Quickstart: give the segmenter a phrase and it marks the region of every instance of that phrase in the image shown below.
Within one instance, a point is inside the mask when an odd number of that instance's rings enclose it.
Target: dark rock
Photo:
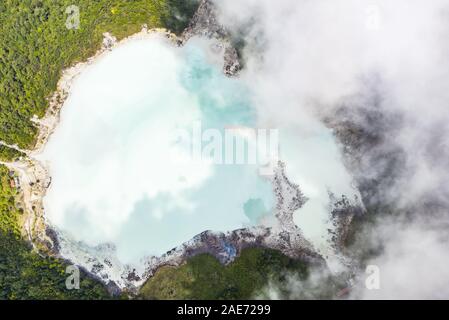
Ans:
[[[184,31],[178,44],[181,45],[185,44],[188,40],[194,36],[199,36],[220,41],[224,46],[224,62],[223,71],[226,76],[236,76],[241,69],[241,64],[239,58],[238,52],[235,47],[231,43],[231,36],[224,26],[219,23],[217,16],[216,8],[211,0],[201,0],[200,4],[188,27]]]

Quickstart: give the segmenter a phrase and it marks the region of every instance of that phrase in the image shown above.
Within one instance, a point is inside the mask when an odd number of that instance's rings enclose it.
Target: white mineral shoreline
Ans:
[[[82,73],[113,50],[127,44],[132,41],[149,39],[159,36],[166,38],[175,46],[184,45],[193,34],[185,34],[179,37],[167,30],[160,28],[148,29],[144,25],[142,31],[118,41],[108,33],[105,33],[102,47],[93,56],[62,71],[62,75],[57,85],[57,89],[49,99],[49,106],[44,117],[40,119],[36,116],[31,119],[38,127],[38,133],[36,143],[32,150],[23,150],[16,146],[8,146],[24,153],[26,156],[15,162],[0,162],[18,174],[21,182],[21,201],[25,210],[25,214],[21,224],[23,233],[33,246],[36,252],[40,254],[45,253],[79,264],[86,269],[93,269],[98,262],[103,263],[103,274],[108,273],[108,279],[102,279],[99,275],[86,270],[107,284],[107,280],[111,280],[122,289],[126,287],[131,289],[139,286],[161,265],[169,264],[178,266],[183,260],[183,250],[177,250],[171,254],[160,257],[142,257],[144,270],[136,270],[133,266],[121,264],[114,255],[114,249],[113,245],[106,244],[91,248],[75,241],[68,236],[56,230],[46,216],[43,201],[51,184],[51,177],[48,163],[43,163],[40,158],[48,142],[58,127],[61,121],[61,111],[67,99],[70,95],[73,84]],[[70,247],[69,251],[60,249],[55,242],[55,233],[58,242]],[[131,274],[138,274],[138,279],[130,280],[124,279]],[[108,261],[112,265],[104,265],[103,261]],[[54,236],[49,236],[48,229],[52,232]],[[86,263],[94,260],[95,262]]]
[[[127,44],[131,41],[142,39],[148,39],[159,35],[169,39],[175,45],[179,38],[168,30],[160,28],[148,29],[144,26],[141,31],[117,42],[115,38],[106,32],[102,48],[98,50],[95,55],[82,62],[76,64],[62,71],[62,75],[57,85],[57,89],[53,95],[48,99],[49,106],[44,117],[39,120],[36,115],[31,119],[38,127],[38,133],[36,143],[33,149],[29,150],[24,150],[14,145],[8,145],[2,142],[0,144],[4,145],[24,153],[26,156],[15,162],[0,162],[11,170],[15,171],[19,175],[21,182],[21,196],[26,214],[22,222],[22,226],[23,232],[35,248],[35,241],[40,242],[52,242],[46,234],[45,229],[51,224],[46,220],[43,204],[43,200],[51,181],[48,164],[40,162],[39,157],[43,152],[47,143],[57,128],[60,122],[60,113],[68,97],[71,93],[72,85],[79,75],[89,67],[108,54],[111,50]]]
[[[49,106],[44,117],[39,120],[36,116],[31,120],[38,125],[37,142],[32,150],[22,150],[15,146],[10,146],[17,150],[24,152],[26,156],[16,162],[1,162],[19,175],[21,182],[21,201],[25,211],[22,223],[23,233],[33,246],[36,252],[53,255],[81,266],[104,283],[112,281],[121,289],[135,290],[157,271],[163,265],[180,265],[189,257],[197,253],[207,252],[214,255],[223,263],[227,263],[244,247],[259,246],[277,249],[292,257],[310,257],[320,260],[320,256],[315,254],[310,244],[303,237],[299,229],[293,227],[287,241],[280,236],[286,221],[291,228],[293,211],[289,210],[278,211],[279,229],[271,231],[263,227],[258,227],[220,233],[204,232],[169,252],[159,257],[144,257],[144,270],[137,270],[131,266],[121,264],[114,256],[114,246],[106,244],[91,248],[74,241],[51,226],[45,215],[43,200],[51,183],[51,179],[48,163],[43,163],[39,159],[51,137],[60,123],[61,110],[71,93],[72,86],[79,75],[92,65],[107,55],[111,50],[127,44],[131,41],[149,39],[158,35],[166,38],[176,46],[185,44],[198,30],[189,30],[179,37],[165,29],[148,29],[144,26],[140,32],[118,41],[109,34],[105,34],[103,45],[93,56],[64,70],[58,83],[56,92],[48,99]],[[236,54],[225,39],[217,39],[227,51],[229,56],[225,61],[224,73],[229,76],[233,76],[239,67]],[[237,251],[230,254],[221,246],[223,241],[233,246]],[[282,198],[291,198],[290,193],[295,194],[294,188],[285,194],[276,194]],[[53,240],[56,233],[58,243],[66,243],[62,248],[70,251],[60,249]],[[290,188],[288,181],[284,179],[282,171],[279,177]],[[207,0],[202,5],[207,7]],[[96,271],[98,264],[102,266]],[[52,230],[52,236],[47,231]]]
[[[106,32],[104,35],[105,36],[102,48],[98,50],[96,54],[84,62],[81,62],[63,71],[57,86],[57,90],[49,100],[49,106],[45,116],[41,119],[33,118],[33,121],[39,125],[39,131],[36,146],[31,152],[30,156],[35,157],[43,152],[46,144],[60,122],[60,112],[67,98],[70,94],[71,88],[74,82],[79,75],[89,67],[108,54],[112,50],[125,45],[131,41],[149,39],[158,35],[163,36],[171,41],[175,45],[179,38],[174,34],[165,29],[160,28],[148,29],[145,26],[141,31],[117,42],[116,39]]]

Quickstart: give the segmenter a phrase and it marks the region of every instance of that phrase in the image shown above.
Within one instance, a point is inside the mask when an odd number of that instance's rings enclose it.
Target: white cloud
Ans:
[[[449,62],[447,58],[449,51],[449,4],[447,0],[424,1],[414,0],[343,0],[339,1],[331,0],[229,0],[215,2],[220,9],[222,22],[236,32],[243,30],[248,44],[245,56],[247,69],[243,75],[259,93],[257,104],[265,122],[289,124],[305,130],[316,127],[316,122],[308,119],[332,115],[335,110],[345,104],[354,114],[353,120],[373,130],[373,123],[360,121],[355,114],[371,111],[374,107],[373,95],[378,96],[377,109],[388,118],[383,134],[392,134],[373,150],[366,150],[365,157],[361,159],[364,178],[377,178],[389,151],[398,148],[405,155],[393,184],[380,191],[400,209],[409,211],[413,220],[406,223],[399,217],[379,226],[377,240],[385,244],[385,253],[375,260],[384,272],[384,289],[377,294],[364,292],[364,297],[411,297],[449,297],[449,293],[443,289],[449,276],[445,270],[449,257],[446,237],[449,229],[446,224],[448,213],[449,147],[449,89]],[[430,222],[442,226],[436,230]],[[329,162],[323,161],[318,164],[324,166]]]

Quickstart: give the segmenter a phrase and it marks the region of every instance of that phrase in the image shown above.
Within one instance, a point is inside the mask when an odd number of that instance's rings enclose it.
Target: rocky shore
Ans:
[[[142,31],[119,42],[111,34],[105,33],[102,48],[91,58],[64,71],[58,85],[58,89],[49,100],[49,107],[44,119],[32,118],[40,130],[34,150],[25,150],[26,157],[18,162],[4,164],[18,173],[23,185],[21,199],[26,212],[23,224],[24,232],[37,251],[43,254],[49,254],[76,263],[93,276],[104,282],[114,294],[123,289],[134,291],[140,286],[160,268],[165,265],[178,266],[197,254],[208,253],[214,256],[223,264],[231,263],[243,249],[250,247],[264,247],[279,250],[291,258],[296,258],[318,263],[326,262],[305,238],[293,220],[293,213],[304,205],[307,200],[301,192],[300,187],[290,182],[285,173],[285,166],[282,162],[276,166],[271,180],[277,201],[275,212],[275,225],[268,227],[255,227],[222,233],[206,231],[159,257],[146,257],[142,268],[122,264],[116,257],[114,244],[105,244],[93,248],[75,241],[55,228],[46,220],[43,199],[47,191],[51,186],[51,178],[47,164],[38,160],[40,154],[59,123],[61,109],[70,92],[73,83],[77,76],[104,54],[113,49],[129,41],[151,37],[157,34],[167,38],[175,45],[182,46],[193,37],[204,37],[215,39],[223,52],[223,72],[228,76],[236,76],[241,68],[237,51],[233,46],[228,32],[217,20],[216,10],[210,0],[202,0],[189,26],[179,37],[163,29],[149,29],[144,25]],[[339,243],[354,213],[335,215],[335,223],[342,228],[335,236],[335,242]],[[348,212],[342,204],[338,212]]]
[[[50,223],[46,220],[43,205],[43,199],[47,191],[51,186],[51,178],[48,164],[39,160],[39,156],[43,151],[48,141],[60,122],[60,112],[63,105],[70,93],[74,80],[89,66],[102,56],[115,47],[126,43],[135,39],[142,39],[159,35],[167,38],[175,44],[177,43],[177,36],[164,29],[154,29],[148,30],[144,25],[142,31],[119,42],[111,35],[107,33],[104,34],[103,46],[95,55],[84,62],[79,63],[63,71],[62,75],[58,83],[56,92],[48,99],[49,106],[44,117],[40,119],[35,116],[31,119],[38,128],[38,134],[35,146],[32,150],[24,150],[20,149],[15,146],[10,146],[26,155],[19,160],[11,163],[5,162],[1,163],[17,174],[21,182],[20,195],[18,202],[21,207],[23,207],[25,214],[21,223],[24,235],[33,245],[38,251],[56,256],[60,256],[56,242],[55,232],[52,229]]]
[[[129,265],[123,265],[116,257],[115,246],[111,244],[104,244],[93,248],[73,240],[66,234],[57,231],[59,241],[64,244],[60,253],[64,257],[72,261],[76,261],[84,267],[87,271],[107,284],[112,283],[123,289],[133,292],[139,287],[161,267],[166,265],[175,266],[181,265],[188,259],[198,254],[207,253],[215,257],[223,264],[228,264],[238,257],[243,249],[251,247],[263,247],[278,250],[290,257],[324,265],[325,261],[304,237],[301,231],[293,222],[293,213],[303,205],[306,201],[298,186],[291,183],[285,174],[285,165],[280,162],[274,171],[274,175],[270,177],[277,202],[275,216],[276,220],[272,227],[259,226],[231,231],[225,233],[219,232],[206,231],[166,253],[161,256],[152,256],[143,259],[143,269]]]
[[[241,69],[241,65],[238,53],[236,49],[232,44],[231,37],[229,33],[226,29],[218,20],[215,5],[209,0],[201,0],[198,8],[189,25],[179,38],[178,44],[181,45],[185,44],[188,40],[195,36],[218,40],[220,48],[223,52],[224,58],[223,73],[228,76],[232,77],[237,75]]]

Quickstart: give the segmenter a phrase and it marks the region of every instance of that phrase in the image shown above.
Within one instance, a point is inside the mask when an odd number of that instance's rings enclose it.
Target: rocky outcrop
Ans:
[[[190,258],[200,254],[206,253],[212,255],[225,265],[235,260],[244,249],[252,247],[262,247],[277,250],[292,258],[301,260],[312,264],[325,264],[324,259],[309,246],[299,246],[295,240],[295,235],[287,233],[291,236],[284,237],[285,231],[260,226],[256,227],[236,230],[225,233],[219,233],[210,231],[206,231],[196,236],[191,240],[159,257],[153,257],[148,260],[147,268],[143,277],[147,279],[152,276],[160,267],[168,265],[173,266],[179,266]]]
[[[109,286],[113,292],[118,288],[132,290],[136,289],[162,266],[167,265],[178,266],[193,256],[203,253],[214,255],[223,265],[229,263],[239,256],[242,250],[249,247],[264,247],[278,250],[292,258],[301,259],[313,262],[324,263],[324,259],[316,252],[293,221],[293,214],[305,204],[307,199],[302,193],[299,186],[292,183],[288,178],[285,172],[285,166],[281,161],[275,169],[271,179],[277,202],[274,214],[276,222],[273,227],[260,226],[221,233],[206,231],[159,257],[149,257],[145,259],[144,271],[129,265],[123,265],[116,257],[116,251],[114,245],[106,244],[92,248],[72,239],[47,225],[46,238],[50,239],[56,255],[63,257],[80,265],[88,272]],[[189,26],[180,37],[176,38],[168,32],[163,32],[166,36],[182,46],[191,38],[197,36],[216,39],[224,53],[224,61],[223,72],[229,76],[236,76],[241,68],[237,51],[233,46],[229,34],[217,19],[216,10],[210,0],[202,0],[198,9]],[[48,109],[48,116],[39,121],[40,129],[40,137],[35,153],[42,149],[59,121],[59,111],[68,93],[73,79],[94,59],[117,45],[116,41],[110,34],[105,34],[102,50],[94,57],[88,61],[65,71],[57,92],[51,100],[52,107]],[[42,178],[43,187],[39,199],[42,199],[49,184]],[[135,35],[134,38],[147,36],[149,32],[145,26],[140,35]],[[341,225],[346,225],[347,220],[342,219]],[[49,177],[47,172],[43,177]],[[41,204],[38,208],[43,211]]]
[[[191,37],[196,36],[218,39],[226,39],[228,36],[226,29],[222,26],[218,20],[217,15],[216,8],[212,1],[208,0],[201,0],[198,8],[187,28],[183,32],[181,37],[183,42],[188,41]]]
[[[217,258],[221,263],[226,264],[238,257],[242,250],[249,247],[263,247],[278,250],[289,257],[313,263],[324,263],[324,259],[315,251],[313,247],[304,237],[301,231],[293,221],[293,213],[304,205],[307,199],[302,193],[298,185],[291,183],[285,173],[285,163],[279,162],[271,179],[277,202],[275,213],[277,224],[272,227],[260,226],[236,230],[225,233],[206,231],[198,235],[191,240],[159,257],[153,257],[148,260],[144,278],[151,277],[157,269],[165,265],[178,266],[188,259],[198,254],[207,253]]]
[[[103,34],[103,40],[102,45],[104,49],[111,50],[113,47],[117,42],[117,38],[112,35],[108,32],[104,33]],[[144,29],[146,29],[146,26],[144,26]]]
[[[274,170],[274,174],[272,180],[274,192],[277,200],[276,211],[275,215],[283,229],[292,232],[300,232],[293,220],[293,216],[294,212],[302,207],[308,200],[303,194],[300,189],[299,186],[291,182],[285,174],[285,164],[279,160],[278,165]]]
[[[231,77],[237,75],[241,69],[241,65],[238,53],[236,49],[232,44],[230,35],[224,26],[220,24],[216,10],[217,10],[211,0],[201,0],[198,8],[189,25],[182,34],[179,39],[178,44],[181,45],[185,44],[189,39],[196,36],[219,40],[222,45],[224,50],[224,61],[223,70],[224,74]]]
[[[375,95],[362,99],[357,99],[353,102],[349,101],[337,108],[323,120],[333,131],[335,136],[342,146],[342,153],[345,164],[351,171],[355,179],[364,204],[368,207],[375,207],[380,204],[387,205],[391,202],[392,197],[390,192],[392,184],[400,177],[405,159],[403,151],[396,145],[391,137],[397,136],[397,130],[401,127],[402,119],[400,115],[384,109],[380,105],[379,97]]]
[[[334,194],[330,193],[329,195],[331,206],[330,210],[331,214],[330,220],[334,228],[328,230],[331,236],[331,245],[335,250],[337,252],[343,252],[345,247],[345,242],[348,236],[353,218],[357,215],[363,214],[364,208],[360,200],[356,198],[352,201],[345,196],[344,195],[340,198],[336,198]]]
[[[289,257],[302,260],[311,263],[325,264],[324,260],[304,237],[301,231],[293,222],[293,213],[304,205],[307,200],[302,193],[298,185],[291,183],[285,173],[285,166],[281,161],[274,169],[274,173],[271,179],[277,202],[274,216],[276,221],[272,227],[258,226],[226,232],[219,232],[205,231],[188,241],[160,256],[146,257],[143,262],[143,270],[130,265],[124,265],[116,258],[116,247],[112,244],[105,244],[94,247],[87,246],[70,238],[67,234],[56,231],[58,239],[61,245],[61,255],[69,260],[74,261],[81,265],[91,274],[106,284],[113,283],[121,288],[133,292],[140,286],[161,267],[166,265],[179,266],[190,258],[199,254],[207,253],[215,257],[223,264],[227,264],[235,260],[245,248],[254,247],[263,247],[278,250]]]

